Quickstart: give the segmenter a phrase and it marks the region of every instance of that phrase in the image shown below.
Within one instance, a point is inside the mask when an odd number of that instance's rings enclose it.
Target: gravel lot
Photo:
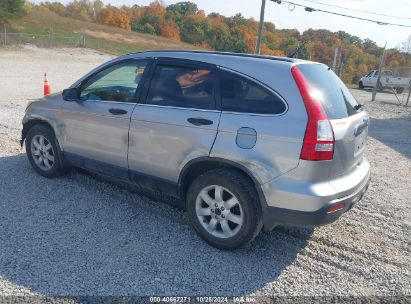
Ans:
[[[49,180],[34,173],[18,143],[26,99],[40,97],[42,93],[42,73],[48,70],[53,91],[65,88],[93,67],[107,60],[110,56],[87,50],[44,50],[27,47],[23,49],[0,50],[0,81],[1,85],[0,108],[0,296],[16,296],[41,295],[45,296],[110,295],[118,296],[131,295],[280,295],[411,296],[411,107],[398,106],[393,94],[379,94],[377,103],[369,103],[370,93],[353,90],[356,97],[363,103],[372,118],[367,154],[372,165],[373,181],[362,202],[333,225],[313,229],[279,228],[269,233],[263,233],[249,246],[234,252],[222,252],[203,243],[189,226],[185,213],[168,205],[102,180],[74,170],[61,178]]]

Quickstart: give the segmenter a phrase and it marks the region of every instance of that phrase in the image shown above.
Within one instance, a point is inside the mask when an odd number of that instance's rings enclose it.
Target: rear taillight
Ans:
[[[308,117],[308,120],[301,153],[300,158],[304,160],[318,161],[325,160],[332,160],[334,152],[334,133],[330,122],[319,100],[316,100],[316,95],[318,95],[314,88],[312,88],[307,80],[297,66],[293,66],[291,70],[295,81],[299,89],[301,95],[304,102]]]

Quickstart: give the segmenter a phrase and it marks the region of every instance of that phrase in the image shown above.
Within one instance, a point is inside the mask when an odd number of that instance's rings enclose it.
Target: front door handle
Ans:
[[[213,121],[206,119],[199,117],[201,118],[195,118],[191,117],[193,118],[188,118],[187,121],[191,124],[196,125],[194,126],[207,125],[212,125],[213,123]]]
[[[111,108],[110,110],[109,108],[109,112],[114,115],[123,115],[129,113],[126,110],[122,109],[115,108]]]

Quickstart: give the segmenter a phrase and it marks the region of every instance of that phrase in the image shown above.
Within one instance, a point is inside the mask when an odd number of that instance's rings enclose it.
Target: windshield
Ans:
[[[361,111],[359,104],[345,85],[335,73],[331,69],[324,65],[320,64],[302,64],[297,67],[304,75],[310,84],[311,86],[312,92],[315,96],[315,99],[321,103],[329,119],[341,119],[355,114]]]

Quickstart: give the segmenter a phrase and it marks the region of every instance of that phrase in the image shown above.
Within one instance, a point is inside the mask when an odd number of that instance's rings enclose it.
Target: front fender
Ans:
[[[20,143],[22,146],[27,134],[27,133],[31,127],[37,124],[45,124],[49,126],[53,131],[59,144],[61,151],[62,149],[61,143],[62,141],[62,126],[60,117],[61,109],[63,102],[60,92],[46,97],[36,101],[31,104],[28,108],[22,120],[23,127],[22,132]]]

